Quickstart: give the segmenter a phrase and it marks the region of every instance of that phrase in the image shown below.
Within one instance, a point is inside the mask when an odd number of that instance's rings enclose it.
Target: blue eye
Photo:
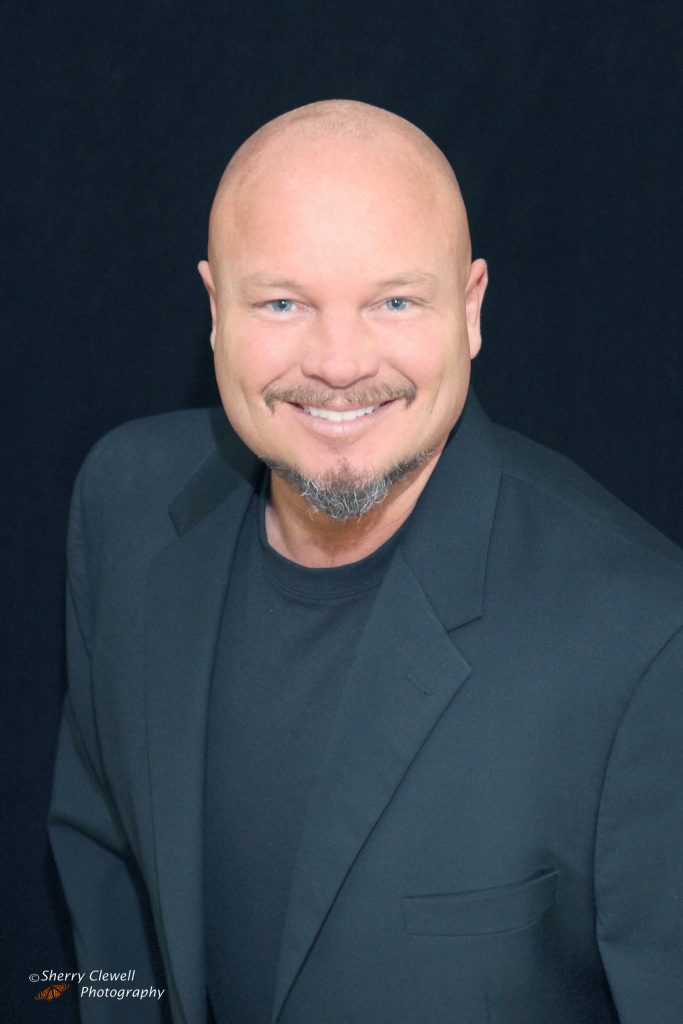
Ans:
[[[385,306],[393,311],[403,311],[407,308],[410,301],[409,299],[397,297],[393,297],[385,301]]]
[[[292,300],[284,299],[278,299],[268,302],[267,304],[270,309],[275,312],[282,313],[290,312],[294,306]]]

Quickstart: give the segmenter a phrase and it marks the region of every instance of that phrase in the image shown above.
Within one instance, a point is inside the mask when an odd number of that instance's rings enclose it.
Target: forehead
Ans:
[[[230,183],[211,217],[215,251],[232,265],[268,261],[337,261],[368,264],[367,271],[381,273],[381,263],[390,256],[393,266],[438,261],[452,254],[462,242],[457,187],[413,150],[390,139],[380,142],[348,140],[306,140],[293,145],[291,139],[268,147]]]

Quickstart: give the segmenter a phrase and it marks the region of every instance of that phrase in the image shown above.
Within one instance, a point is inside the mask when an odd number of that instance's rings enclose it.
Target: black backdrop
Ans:
[[[71,3],[19,1],[2,7],[8,79],[3,117],[8,248],[2,276],[9,297],[2,314],[4,581],[6,738],[2,809],[8,837],[3,849],[4,917],[9,929],[1,997],[5,1019],[28,1021],[44,1012],[27,977],[31,971],[74,968],[67,919],[48,853],[44,825],[59,708],[64,686],[62,626],[63,546],[70,489],[79,464],[96,437],[130,417],[217,401],[210,360],[208,311],[194,264],[205,254],[206,221],[213,189],[230,152],[258,125],[286,109],[320,98],[351,97],[385,106],[415,121],[437,141],[457,169],[470,215],[475,254],[488,258],[491,281],[484,313],[484,348],[474,370],[478,393],[491,416],[567,453],[672,538],[683,544],[681,280],[680,3],[491,3],[303,0],[301,4],[108,0]],[[54,1010],[62,1021],[76,1020],[73,991]]]

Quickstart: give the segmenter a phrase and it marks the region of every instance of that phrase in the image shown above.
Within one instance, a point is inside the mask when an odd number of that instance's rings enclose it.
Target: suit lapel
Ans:
[[[394,557],[376,600],[339,706],[318,781],[311,798],[292,881],[278,971],[272,1021],[277,1019],[288,993],[349,869],[431,729],[468,675],[470,667],[450,640],[399,550]]]
[[[159,554],[150,571],[146,599],[146,705],[159,909],[163,924],[160,939],[172,968],[172,984],[186,1021],[203,1020],[205,1013],[203,890],[203,823],[206,720],[215,646],[234,549],[252,489],[236,478],[222,460],[214,456],[181,494],[170,511],[180,537]]]

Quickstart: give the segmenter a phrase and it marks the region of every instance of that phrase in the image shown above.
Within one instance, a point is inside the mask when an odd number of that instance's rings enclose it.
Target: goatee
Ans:
[[[333,520],[342,521],[361,518],[383,503],[394,484],[420,467],[433,454],[434,448],[419,452],[407,459],[397,462],[384,473],[362,477],[353,473],[348,463],[344,460],[340,461],[335,471],[320,477],[307,477],[291,465],[264,459],[272,472],[298,492],[306,501],[312,510],[326,515]]]

